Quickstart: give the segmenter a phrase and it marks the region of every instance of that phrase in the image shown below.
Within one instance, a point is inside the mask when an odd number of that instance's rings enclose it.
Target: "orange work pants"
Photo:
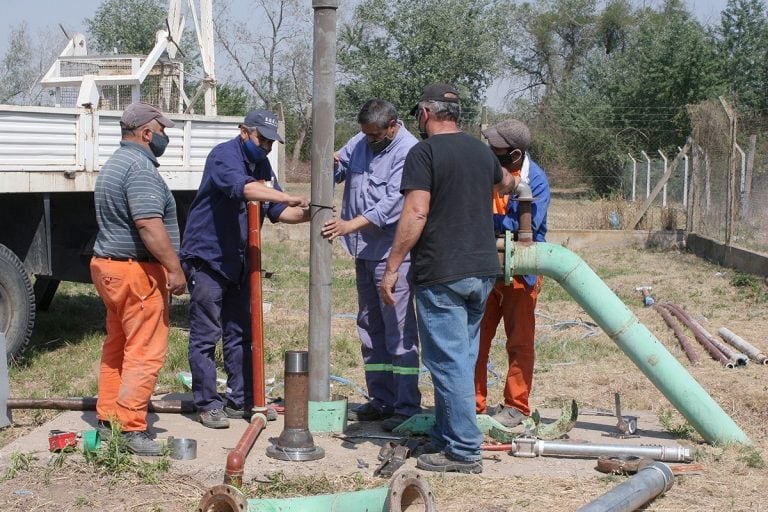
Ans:
[[[147,263],[131,261],[118,261],[105,258],[92,258],[90,266],[92,280],[106,307],[106,336],[103,346],[98,387],[97,416],[100,420],[120,422],[123,431],[145,431],[148,405],[167,352],[169,325],[167,278],[165,270],[159,263]]]
[[[502,281],[497,281],[488,298],[485,311],[480,326],[480,345],[475,370],[476,413],[485,413],[487,408],[487,367],[491,344],[495,336],[499,322],[503,318],[506,337],[506,349],[508,356],[508,370],[504,390],[504,406],[515,408],[527,416],[530,415],[529,396],[531,390],[534,364],[535,307],[542,280],[540,275],[533,289],[529,289],[521,276],[514,276],[511,284],[506,287]]]

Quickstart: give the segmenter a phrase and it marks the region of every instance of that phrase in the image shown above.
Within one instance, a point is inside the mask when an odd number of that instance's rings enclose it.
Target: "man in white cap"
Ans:
[[[111,435],[113,421],[119,423],[127,448],[137,455],[160,456],[163,452],[163,446],[148,435],[146,418],[148,405],[166,355],[169,326],[168,294],[180,295],[184,292],[186,282],[177,254],[179,235],[174,197],[157,170],[158,160],[169,142],[164,128],[173,127],[174,123],[153,106],[145,103],[133,103],[125,109],[120,122],[122,137],[120,146],[100,170],[95,186],[95,207],[99,229],[90,266],[93,282],[107,309],[106,327],[107,333],[103,347],[99,378],[97,408],[98,428],[104,435]]]
[[[182,242],[181,257],[191,296],[190,307],[189,363],[192,376],[193,397],[200,422],[208,428],[229,428],[229,418],[249,418],[253,403],[251,347],[251,323],[249,273],[247,250],[248,221],[246,203],[250,201],[261,201],[261,218],[269,217],[272,222],[297,223],[309,221],[308,199],[281,191],[267,156],[275,141],[284,142],[277,132],[277,116],[270,111],[259,109],[249,113],[241,124],[238,136],[215,147],[207,158],[201,183],[190,210]],[[214,354],[219,338],[222,342],[225,370],[227,374],[227,394],[223,398],[217,391],[217,375]],[[267,186],[264,181],[271,181],[272,187]]]

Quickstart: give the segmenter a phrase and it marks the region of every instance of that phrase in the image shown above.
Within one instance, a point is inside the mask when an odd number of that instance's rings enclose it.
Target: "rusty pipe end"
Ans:
[[[256,413],[251,417],[251,422],[246,429],[237,445],[228,455],[225,470],[224,483],[230,485],[241,486],[245,462],[246,458],[258,436],[265,427],[267,423],[267,418],[262,414]]]

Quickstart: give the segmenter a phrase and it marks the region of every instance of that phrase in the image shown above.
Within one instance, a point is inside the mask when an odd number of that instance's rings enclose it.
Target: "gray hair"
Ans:
[[[369,124],[374,124],[380,128],[385,128],[389,126],[390,122],[398,118],[396,108],[390,102],[380,99],[370,99],[362,107],[358,115],[358,122],[360,125]]]
[[[459,103],[428,100],[419,103],[419,108],[425,108],[438,120],[449,120],[458,121],[461,115],[461,108]]]

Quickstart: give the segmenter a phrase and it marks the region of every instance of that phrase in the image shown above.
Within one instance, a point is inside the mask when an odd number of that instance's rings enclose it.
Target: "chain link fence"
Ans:
[[[726,102],[709,101],[689,108],[693,124],[692,173],[688,231],[717,241],[729,246],[735,246],[768,254],[768,142],[765,138],[768,128],[768,119],[763,112],[736,113]]]

